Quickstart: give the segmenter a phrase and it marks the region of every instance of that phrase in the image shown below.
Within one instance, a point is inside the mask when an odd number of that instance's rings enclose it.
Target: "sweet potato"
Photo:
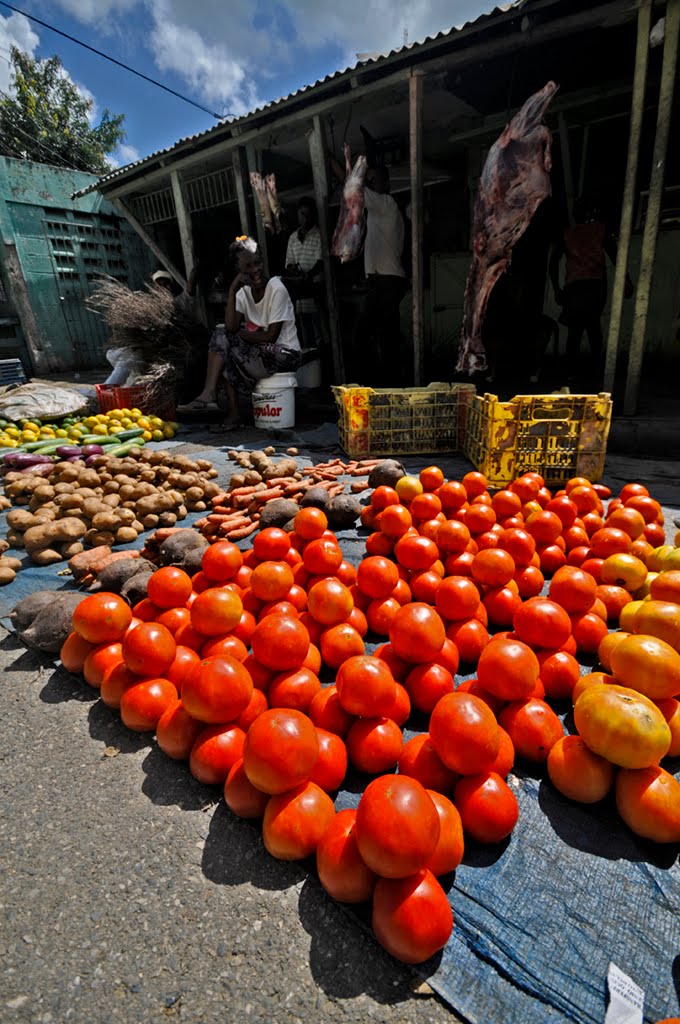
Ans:
[[[299,510],[297,503],[289,499],[281,498],[269,501],[262,509],[260,519],[260,528],[263,529],[270,526],[283,526],[292,518],[296,515]]]
[[[361,506],[358,500],[354,496],[342,494],[338,494],[337,496],[331,497],[324,509],[329,521],[329,525],[337,529],[351,528],[356,522],[361,513]]]
[[[73,612],[85,595],[67,591],[43,591],[29,596],[18,603],[13,610],[10,617],[19,638],[26,646],[46,653],[57,654],[71,631]]]
[[[405,475],[405,470],[402,464],[395,460],[388,459],[378,462],[375,466],[371,468],[368,479],[369,487],[374,488],[383,485],[393,487],[395,483]]]
[[[169,535],[161,544],[159,552],[159,561],[161,566],[174,565],[181,567],[188,551],[192,548],[199,547],[203,552],[209,545],[205,538],[194,529],[178,529]]]

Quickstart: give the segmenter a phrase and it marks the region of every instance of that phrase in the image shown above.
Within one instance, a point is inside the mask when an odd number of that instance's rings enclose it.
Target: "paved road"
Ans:
[[[167,759],[149,738],[132,735],[84,684],[20,647],[14,636],[0,633],[0,1021],[38,1024],[136,1022],[322,1021],[364,1024],[450,1024],[457,1019],[435,997],[413,993],[421,980],[387,956],[367,933],[328,898],[301,865],[276,862],[264,851],[258,828],[232,818],[215,789],[197,784],[186,768]]]

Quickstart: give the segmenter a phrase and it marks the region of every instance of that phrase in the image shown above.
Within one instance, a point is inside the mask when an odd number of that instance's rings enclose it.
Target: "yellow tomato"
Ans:
[[[24,442],[32,442],[38,440],[37,434],[29,430],[24,430],[21,434],[21,440]]]
[[[415,476],[405,475],[396,482],[395,489],[402,503],[407,504],[417,495],[423,493],[423,486],[418,477]]]
[[[68,437],[68,433],[66,429],[60,428],[58,428],[55,432],[55,436],[61,438],[63,438]]]
[[[20,435],[19,429],[14,426],[6,428],[7,435],[14,439],[18,438]]]
[[[97,423],[93,428],[92,433],[99,435],[107,435],[109,431],[105,423]]]
[[[152,435],[151,431],[147,430],[146,429],[142,435],[142,436],[145,441],[148,442],[152,440]]]
[[[151,424],[149,418],[145,416],[140,416],[137,421],[138,426],[146,430],[150,428]]]

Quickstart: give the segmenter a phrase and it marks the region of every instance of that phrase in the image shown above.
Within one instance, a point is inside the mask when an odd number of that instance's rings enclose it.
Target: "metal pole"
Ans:
[[[637,174],[647,75],[652,0],[642,0],[638,13],[637,40],[627,162],[618,244],[617,258],[613,285],[606,351],[603,388],[607,392],[613,392],[619,342],[634,209]]]
[[[323,127],[319,114],[313,117],[313,129],[308,134],[308,140],[317,209],[324,269],[324,281],[328,311],[334,381],[339,384],[345,381],[344,361],[339,326],[337,303],[330,250],[330,240],[328,224],[328,196],[329,192],[326,153]]]
[[[424,378],[424,310],[423,277],[423,191],[422,146],[423,76],[421,70],[413,69],[409,82],[409,129],[410,151],[411,202],[412,260],[412,316],[413,338],[413,362],[414,382],[416,386],[422,385]]]
[[[672,111],[680,27],[680,0],[668,0],[665,19],[665,34],[655,140],[648,203],[643,234],[640,269],[637,291],[623,411],[625,415],[634,415],[637,407],[640,377],[644,352],[647,318],[651,293],[657,237],[663,190],[666,154]]]

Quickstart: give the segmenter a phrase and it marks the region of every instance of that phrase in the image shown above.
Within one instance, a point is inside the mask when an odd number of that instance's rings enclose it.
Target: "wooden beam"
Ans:
[[[624,415],[634,415],[637,408],[639,387],[646,337],[647,320],[653,277],[654,263],[663,190],[667,148],[673,105],[680,25],[680,0],[668,0],[665,16],[665,33],[656,130],[647,208],[642,241],[640,272],[637,287],[633,326],[624,401]]]
[[[185,275],[188,279],[196,262],[191,217],[186,205],[182,184],[177,170],[171,170],[170,177],[176,216],[179,228],[185,271]]]
[[[423,98],[423,72],[414,69],[409,82],[409,145],[411,188],[412,278],[413,377],[415,386],[421,386],[424,382],[424,303],[423,280],[423,179],[422,156]]]
[[[569,142],[569,131],[564,113],[560,110],[558,117],[560,148],[562,164],[564,186],[567,210],[567,218],[569,225],[573,224],[574,183],[573,182],[573,167]]]
[[[642,0],[638,13],[637,38],[630,123],[630,129],[618,243],[617,258],[613,284],[610,315],[606,349],[603,390],[612,393],[614,386],[628,264],[636,194],[636,186],[647,77],[652,0]]]
[[[590,131],[590,124],[585,124],[583,128],[582,144],[579,168],[578,196],[582,196],[584,192],[586,176],[587,156],[588,152]]]
[[[265,273],[269,277],[269,266],[267,242],[267,235],[260,209],[259,200],[251,188],[255,212],[256,232],[259,246],[264,262]],[[246,147],[247,169],[249,174],[258,170],[256,152],[253,144],[249,143]]]
[[[119,197],[110,200],[147,246],[154,254],[163,267],[168,271],[176,282],[184,290],[187,285],[186,279],[165,254],[124,202]]]
[[[4,263],[6,268],[10,297],[16,309],[31,360],[33,371],[37,374],[56,371],[61,368],[48,340],[37,322],[15,244],[5,241],[0,236],[0,251],[4,251]]]
[[[313,127],[308,136],[308,141],[312,170],[320,233],[329,324],[334,383],[339,384],[345,382],[344,360],[340,333],[337,300],[330,249],[330,236],[328,220],[329,215],[328,202],[329,190],[324,127],[319,114],[313,118]]]
[[[239,146],[234,149],[232,155],[232,164],[240,218],[241,233],[251,235],[252,229],[252,220],[251,211],[248,201],[248,196],[250,192],[245,155],[243,148]]]

